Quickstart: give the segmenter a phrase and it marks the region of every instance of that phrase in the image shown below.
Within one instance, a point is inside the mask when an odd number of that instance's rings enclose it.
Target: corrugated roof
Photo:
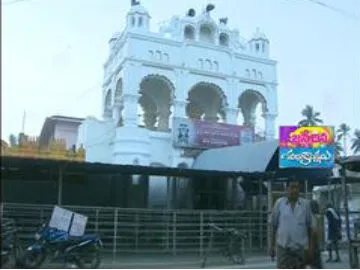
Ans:
[[[227,147],[207,150],[200,154],[193,164],[194,169],[214,170],[227,171],[262,172],[265,172],[270,161],[274,155],[279,145],[279,140],[273,140],[271,141],[267,141],[239,146]]]

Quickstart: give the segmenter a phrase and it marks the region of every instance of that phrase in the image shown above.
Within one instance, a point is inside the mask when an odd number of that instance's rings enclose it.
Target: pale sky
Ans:
[[[26,113],[25,133],[34,136],[38,136],[46,117],[56,114],[78,117],[94,116],[101,118],[101,87],[103,75],[103,65],[108,54],[108,40],[115,31],[121,31],[124,27],[126,13],[130,7],[130,0],[23,0],[13,4],[6,4],[14,0],[2,0],[2,120],[1,138],[7,141],[10,133],[18,134],[21,130],[24,109]],[[270,41],[270,52],[271,58],[278,61],[278,92],[279,114],[276,125],[293,125],[302,119],[301,110],[308,104],[314,106],[315,110],[320,112],[325,124],[338,126],[343,121],[352,127],[352,134],[355,128],[360,129],[360,0],[319,0],[325,3],[355,15],[350,17],[323,7],[308,0],[212,0],[216,7],[212,14],[213,18],[228,16],[230,28],[238,28],[243,37],[250,38],[258,26],[266,34]],[[152,29],[158,29],[158,23],[169,18],[173,15],[183,15],[191,6],[199,13],[209,1],[205,0],[140,0],[152,17]]]

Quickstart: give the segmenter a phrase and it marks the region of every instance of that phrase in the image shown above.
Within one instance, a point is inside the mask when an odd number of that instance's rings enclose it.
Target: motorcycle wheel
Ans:
[[[41,252],[37,252],[37,253],[29,251],[27,252],[26,252],[22,260],[21,259],[21,264],[26,268],[28,269],[40,268],[40,267],[43,263],[44,262],[46,257],[45,253]]]
[[[62,268],[65,269],[73,269],[84,268],[84,266],[81,262],[77,257],[69,257],[65,258],[64,264]]]
[[[23,268],[24,256],[24,252],[25,254],[24,248],[20,241],[16,241],[14,246],[14,250],[13,251],[15,268]]]
[[[80,268],[93,269],[97,269],[100,267],[101,261],[100,255],[100,251],[97,247],[93,247],[89,249],[87,249],[81,252],[78,257],[79,257],[79,262]]]

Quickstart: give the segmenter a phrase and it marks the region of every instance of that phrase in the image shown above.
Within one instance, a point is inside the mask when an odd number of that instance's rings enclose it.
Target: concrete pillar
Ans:
[[[137,108],[138,100],[140,96],[139,94],[137,94],[127,93],[123,95],[123,103],[124,107],[123,112],[123,123],[124,127],[137,127],[138,125],[138,121]]]
[[[174,100],[174,117],[179,118],[187,118],[186,111],[186,107],[188,103],[186,100]]]
[[[239,124],[237,122],[238,117],[238,113],[239,109],[237,108],[227,108],[226,111],[226,123],[235,125]]]
[[[169,129],[169,117],[171,113],[168,109],[169,108],[165,108],[161,110],[160,110],[158,114],[158,131],[168,131]]]
[[[113,116],[114,122],[116,126],[120,126],[121,120],[121,113],[122,107],[119,105],[114,105],[113,110]]]
[[[277,116],[276,114],[266,113],[262,115],[265,119],[265,132],[266,140],[271,140],[275,138],[275,120]]]

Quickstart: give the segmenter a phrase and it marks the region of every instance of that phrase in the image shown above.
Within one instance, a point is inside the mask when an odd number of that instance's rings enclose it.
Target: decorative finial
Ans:
[[[212,4],[208,4],[206,7],[206,12],[208,13],[214,9],[216,7]]]
[[[188,10],[187,15],[187,16],[192,17],[194,17],[196,15],[196,11],[195,10],[191,8],[191,9]]]
[[[222,24],[227,25],[228,19],[227,17],[223,17],[225,18],[220,18],[219,20],[220,24]]]
[[[131,6],[135,6],[140,5],[140,1],[135,0],[131,0]]]

